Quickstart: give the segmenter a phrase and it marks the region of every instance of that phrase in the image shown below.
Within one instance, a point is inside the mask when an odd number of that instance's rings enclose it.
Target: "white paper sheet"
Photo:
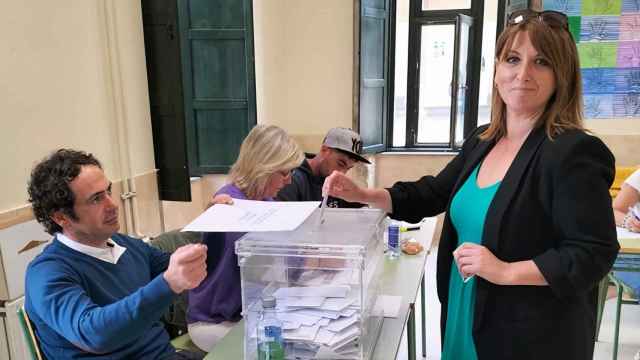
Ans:
[[[276,317],[282,321],[293,323],[297,323],[302,325],[306,325],[308,326],[316,324],[323,317],[319,316],[314,316],[305,314],[301,314],[296,312],[278,312]]]
[[[351,316],[357,312],[357,310],[352,308],[348,308],[343,310],[340,312],[341,317],[342,316],[348,317]]]
[[[316,336],[315,341],[316,343],[325,344],[325,345],[330,343],[334,335],[334,333],[325,329],[320,328]]]
[[[334,346],[333,349],[336,352],[341,354],[342,355],[351,353],[356,352],[358,352],[358,338],[357,336],[353,338],[352,338],[338,346]],[[356,358],[359,359],[359,357]]]
[[[359,359],[359,353],[356,347],[356,351],[342,352],[338,352],[330,348],[323,346],[321,346],[313,359],[337,359],[344,360],[355,359]]]
[[[233,199],[233,205],[217,204],[211,207],[185,227],[181,231],[210,232],[241,232],[264,231],[288,231],[297,228],[318,206],[320,202],[294,202],[260,201]]]
[[[334,297],[343,298],[348,295],[350,288],[349,286],[309,286],[305,287],[284,287],[280,288],[274,292],[273,296],[279,299],[291,297]]]
[[[334,336],[328,345],[335,349],[345,344],[359,336],[360,332],[359,327],[355,325],[351,325],[343,330],[334,334]]]
[[[378,301],[381,301],[384,313],[384,317],[394,318],[398,317],[398,313],[400,310],[400,305],[402,302],[402,296],[386,295],[381,295],[378,297]]]
[[[284,305],[288,307],[299,308],[311,307],[314,308],[320,307],[324,303],[326,298],[322,297],[288,297],[283,299]]]
[[[314,340],[319,329],[319,325],[310,326],[306,326],[304,325],[295,330],[287,330],[283,331],[282,337],[287,340],[313,341]]]
[[[345,309],[350,305],[354,303],[356,299],[352,298],[326,298],[324,302],[320,307],[321,310],[336,311],[340,312]]]
[[[283,330],[293,330],[298,329],[301,325],[301,324],[297,322],[287,321],[283,321],[282,331]]]
[[[309,308],[303,308],[305,309],[299,309],[289,313],[292,313],[301,315],[312,316],[310,317],[316,316],[321,318],[338,319],[340,316],[340,312],[330,311],[326,311]]]
[[[342,318],[341,318],[331,321],[329,325],[325,327],[328,330],[334,332],[339,332],[350,326],[354,324],[358,321],[358,316],[359,315],[355,314],[350,317]]]
[[[616,227],[617,235],[618,240],[623,239],[635,239],[640,238],[640,233],[638,233],[632,232],[624,228],[620,227]]]

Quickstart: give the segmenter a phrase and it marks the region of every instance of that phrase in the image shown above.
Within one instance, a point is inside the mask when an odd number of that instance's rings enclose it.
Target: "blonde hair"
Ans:
[[[261,198],[272,174],[278,171],[289,171],[303,163],[304,156],[297,143],[281,128],[271,125],[256,125],[249,133],[242,143],[238,157],[231,169],[229,176],[232,183],[236,186],[250,199],[256,200]]]
[[[496,43],[496,62],[505,61],[517,35],[522,32],[528,33],[531,43],[540,54],[549,61],[555,77],[556,88],[546,105],[545,109],[539,118],[536,126],[544,126],[547,136],[551,139],[568,129],[577,129],[584,130],[582,107],[583,109],[582,83],[577,49],[572,37],[568,30],[552,27],[546,24],[537,17],[535,17],[518,24],[509,26],[502,33]],[[492,109],[490,125],[479,137],[484,140],[498,140],[506,135],[506,105],[495,87],[492,96]]]

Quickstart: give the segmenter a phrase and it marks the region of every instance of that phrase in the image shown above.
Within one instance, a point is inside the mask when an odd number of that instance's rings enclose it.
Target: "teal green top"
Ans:
[[[475,277],[464,283],[454,261],[451,267],[449,286],[448,309],[442,356],[441,360],[473,360],[477,359],[476,349],[472,338],[473,316],[475,297]],[[453,198],[450,209],[450,216],[452,223],[458,234],[458,246],[465,242],[480,244],[482,240],[483,229],[488,208],[500,184],[500,180],[492,185],[482,188],[477,186],[477,175],[480,165],[478,165],[471,174]]]

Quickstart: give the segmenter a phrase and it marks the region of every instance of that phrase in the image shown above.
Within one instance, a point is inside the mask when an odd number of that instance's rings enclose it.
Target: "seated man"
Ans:
[[[61,148],[33,168],[28,188],[29,198],[36,218],[55,239],[29,265],[26,275],[25,309],[33,322],[44,355],[49,359],[201,359],[203,355],[187,351],[177,351],[171,346],[169,337],[159,320],[177,294],[197,286],[206,276],[206,246],[201,244],[186,245],[176,250],[171,256],[152,247],[140,240],[116,233],[119,229],[118,208],[111,196],[111,183],[106,177],[98,160],[90,154]]]
[[[328,131],[318,154],[305,154],[306,158],[301,165],[293,171],[291,183],[280,190],[276,198],[281,201],[322,201],[322,187],[325,179],[334,171],[345,173],[349,170],[358,162],[371,163],[361,155],[362,145],[359,134],[350,129],[342,128],[333,128]],[[339,198],[329,197],[327,201],[327,206],[337,208],[351,208],[364,206],[364,204],[348,202]]]

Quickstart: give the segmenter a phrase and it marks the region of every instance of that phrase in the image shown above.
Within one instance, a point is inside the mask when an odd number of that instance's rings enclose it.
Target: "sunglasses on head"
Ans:
[[[507,23],[509,26],[523,23],[535,19],[551,27],[560,28],[569,31],[568,17],[564,13],[551,10],[547,10],[540,12],[529,9],[525,9],[523,10],[518,10],[511,13],[508,19]]]

